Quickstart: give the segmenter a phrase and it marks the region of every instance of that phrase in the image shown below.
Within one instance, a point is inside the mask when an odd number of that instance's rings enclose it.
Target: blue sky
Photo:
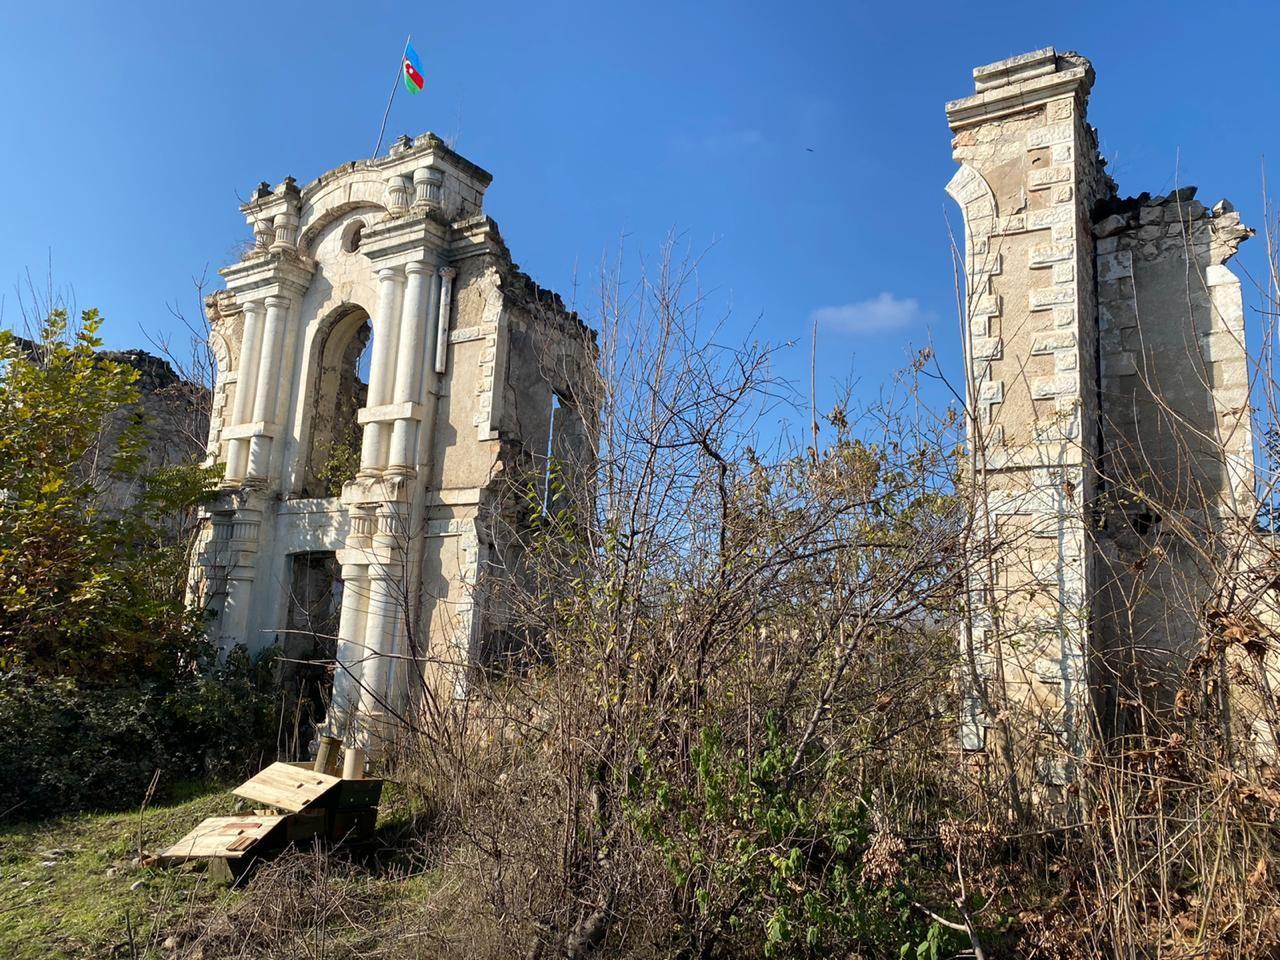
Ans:
[[[1262,162],[1280,154],[1273,115],[1280,83],[1275,61],[1279,7],[1230,3],[643,3],[243,3],[9,3],[0,8],[0,185],[0,323],[18,321],[17,292],[28,269],[73,292],[77,305],[101,308],[111,346],[146,346],[146,335],[176,330],[168,305],[194,306],[192,276],[227,264],[248,234],[236,207],[256,182],[294,175],[302,183],[347,160],[369,156],[406,32],[425,61],[426,94],[396,97],[387,134],[434,130],[495,175],[486,203],[521,266],[547,287],[590,289],[603,256],[624,247],[651,258],[672,229],[703,259],[700,278],[715,310],[733,310],[725,336],[801,341],[779,361],[782,375],[807,378],[809,324],[819,317],[819,396],[851,378],[869,395],[926,342],[953,371],[960,355],[945,218],[954,215],[943,189],[953,170],[942,104],[971,91],[971,67],[1046,45],[1083,52],[1099,72],[1090,111],[1123,194],[1196,183],[1206,204],[1228,195],[1253,226],[1262,227]],[[1261,239],[1247,244],[1238,264],[1261,276]]]

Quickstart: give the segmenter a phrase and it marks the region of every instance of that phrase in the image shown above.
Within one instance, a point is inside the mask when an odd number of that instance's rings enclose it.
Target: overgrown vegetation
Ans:
[[[0,332],[0,812],[20,816],[137,804],[158,769],[166,786],[188,777],[236,773],[272,745],[274,711],[269,664],[252,664],[242,651],[220,659],[201,637],[198,615],[184,606],[188,537],[193,511],[210,486],[211,472],[193,462],[147,471],[143,456],[150,429],[139,404],[136,369],[98,356],[100,317],[88,310],[73,330],[65,310],[52,310],[33,343]]]
[[[802,406],[771,373],[769,347],[724,345],[724,327],[703,317],[695,264],[669,257],[633,291],[613,278],[602,287],[600,379],[570,399],[600,432],[600,459],[590,471],[534,462],[513,474],[498,533],[517,542],[520,569],[483,587],[508,617],[511,657],[483,675],[471,670],[465,699],[432,683],[402,722],[410,734],[387,768],[399,783],[400,822],[377,858],[291,854],[261,871],[245,890],[182,922],[155,908],[188,957],[607,958],[941,958],[1260,957],[1280,951],[1280,891],[1276,886],[1280,789],[1273,764],[1280,717],[1270,683],[1279,561],[1270,532],[1254,524],[1231,529],[1235,545],[1203,544],[1208,602],[1181,612],[1199,618],[1202,647],[1166,706],[1141,685],[1142,674],[1116,675],[1112,688],[1131,721],[1119,737],[1098,736],[1070,762],[1071,782],[1060,790],[1039,761],[1061,745],[991,677],[982,707],[992,732],[987,752],[962,751],[959,731],[975,664],[960,641],[973,599],[972,569],[1019,544],[976,523],[985,496],[961,405],[933,413],[919,400],[918,377],[937,374],[927,350],[872,403],[808,411],[804,438],[775,438],[761,423]],[[210,673],[197,652],[178,644],[187,684],[254,703],[245,664]],[[444,651],[413,647],[425,681],[467,668]],[[1274,496],[1274,464],[1259,463],[1260,514]],[[1157,544],[1145,558],[1157,588],[1164,559]],[[213,744],[212,726],[192,721],[194,742]],[[1173,529],[1176,507],[1156,504]]]

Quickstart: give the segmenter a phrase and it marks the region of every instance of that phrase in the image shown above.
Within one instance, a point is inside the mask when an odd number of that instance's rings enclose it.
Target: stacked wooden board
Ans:
[[[367,839],[373,833],[383,781],[375,779],[348,780],[315,771],[307,764],[276,762],[233,790],[235,795],[266,807],[250,815],[208,818],[160,855],[166,864],[193,860],[209,860],[211,875],[227,881],[239,879],[256,863],[276,854],[290,844],[316,839],[337,842]]]

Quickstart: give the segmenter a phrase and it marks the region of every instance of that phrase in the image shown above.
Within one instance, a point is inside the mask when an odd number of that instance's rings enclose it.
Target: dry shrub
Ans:
[[[339,960],[368,956],[371,948],[389,939],[388,903],[375,889],[370,876],[343,858],[323,851],[290,852],[259,868],[245,889],[182,947],[184,960],[273,960],[277,958],[305,958],[309,960]]]
[[[275,903],[246,897],[208,937],[229,956],[430,956],[441,960],[827,956],[885,958],[1257,957],[1277,952],[1280,786],[1272,778],[1276,702],[1269,688],[1273,613],[1260,612],[1280,578],[1269,535],[1257,533],[1246,550],[1209,545],[1208,583],[1182,595],[1204,638],[1175,698],[1153,688],[1141,664],[1112,663],[1106,716],[1125,720],[1072,763],[1072,782],[1052,793],[1038,781],[1046,730],[995,684],[982,705],[998,737],[990,757],[960,750],[961,690],[975,667],[962,653],[970,568],[991,558],[964,467],[962,415],[929,416],[912,389],[928,355],[868,408],[837,407],[801,441],[763,441],[760,425],[795,398],[769,374],[769,351],[754,344],[724,348],[720,324],[706,322],[693,263],[668,257],[632,292],[614,278],[601,289],[601,380],[577,398],[600,428],[600,461],[593,473],[515,476],[501,521],[521,560],[490,596],[524,642],[510,660],[470,679],[466,699],[434,698],[415,720],[393,772],[432,818],[424,844],[432,881],[391,909],[358,877],[335,878],[321,859],[292,859],[253,883]],[[319,932],[345,926],[355,939],[324,939]]]

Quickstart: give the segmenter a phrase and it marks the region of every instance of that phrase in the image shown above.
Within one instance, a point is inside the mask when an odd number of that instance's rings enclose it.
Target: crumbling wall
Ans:
[[[139,392],[138,404],[113,411],[103,434],[107,449],[113,449],[123,430],[134,425],[142,431],[141,468],[136,478],[128,480],[108,475],[101,476],[103,504],[110,508],[122,508],[133,504],[141,494],[146,479],[161,468],[195,461],[201,452],[209,421],[209,392],[205,386],[182,379],[166,360],[141,350],[99,351],[98,357],[135,368],[139,375],[135,384]],[[171,519],[175,535],[181,526],[181,518],[176,516]]]
[[[1226,200],[1209,210],[1195,198],[1196,187],[1184,187],[1166,196],[1142,196],[1100,204],[1096,212],[1101,377],[1100,382],[1103,492],[1099,499],[1097,618],[1103,657],[1103,709],[1112,727],[1123,728],[1122,700],[1167,701],[1200,645],[1204,608],[1230,561],[1224,526],[1248,500],[1253,474],[1243,310],[1239,281],[1224,265],[1250,233]]]
[[[1123,731],[1122,703],[1159,703],[1197,648],[1209,596],[1236,560],[1229,536],[1252,492],[1253,475],[1243,312],[1239,282],[1224,265],[1249,232],[1225,201],[1208,212],[1189,187],[1164,197],[1118,200],[1084,113],[1094,74],[1084,57],[1047,48],[974,70],[975,95],[947,105],[955,159],[962,165],[947,189],[964,210],[968,372],[979,550],[971,577],[971,612],[964,642],[974,650],[978,687],[968,703],[965,746],[982,748],[988,710],[1005,708],[981,693],[992,679],[1018,713],[1044,732],[1045,752],[1077,753],[1099,718],[1103,733]],[[1070,766],[1036,761],[1045,780],[1061,783]]]

